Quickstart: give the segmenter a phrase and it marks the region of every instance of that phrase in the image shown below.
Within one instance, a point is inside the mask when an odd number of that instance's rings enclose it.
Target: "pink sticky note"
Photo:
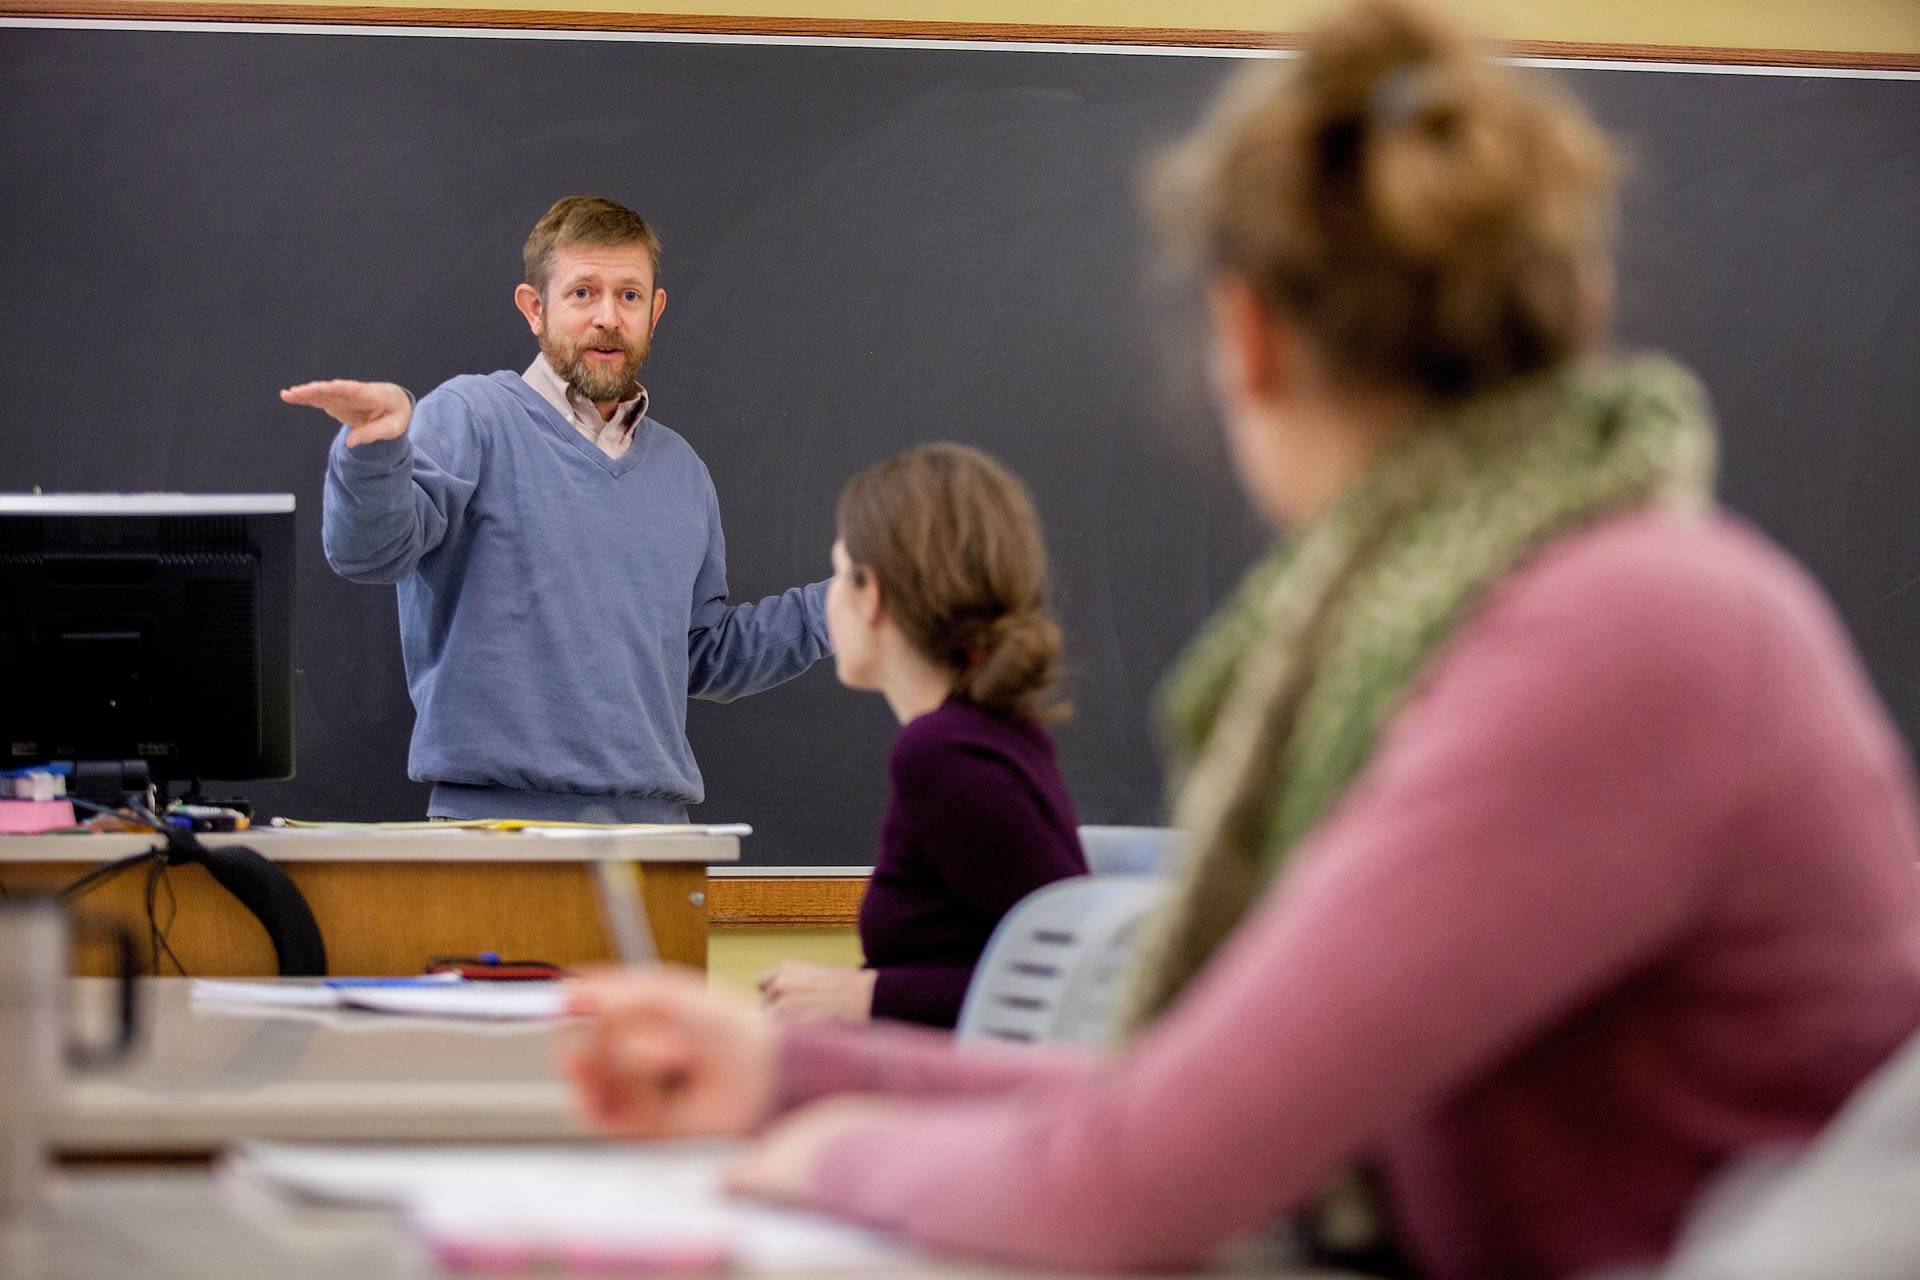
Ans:
[[[38,801],[0,799],[0,834],[34,834],[76,825],[76,818],[71,802],[65,799]]]

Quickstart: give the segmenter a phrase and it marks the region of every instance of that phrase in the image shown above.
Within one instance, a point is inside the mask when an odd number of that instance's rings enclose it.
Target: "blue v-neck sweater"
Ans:
[[[343,429],[331,449],[324,499],[323,544],[331,567],[354,582],[397,583],[403,658],[416,715],[408,774],[436,784],[430,812],[438,816],[676,820],[703,797],[703,783],[685,732],[687,695],[724,701],[772,687],[799,674],[827,652],[823,582],[750,604],[728,605],[723,534],[714,486],[703,463],[685,439],[648,417],[639,419],[629,451],[613,460],[588,441],[514,372],[456,377],[419,401],[406,435],[348,449]]]

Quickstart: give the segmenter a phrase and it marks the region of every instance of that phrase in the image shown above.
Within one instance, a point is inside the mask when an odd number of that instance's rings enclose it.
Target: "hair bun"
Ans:
[[[995,711],[1031,714],[1034,705],[1055,684],[1062,636],[1056,623],[1044,613],[1030,611],[1000,615],[982,629],[956,681],[955,693],[964,701]]]
[[[1479,256],[1485,247],[1525,233],[1533,190],[1528,186],[1529,148],[1497,89],[1474,85],[1469,70],[1430,63],[1396,69],[1377,82],[1370,101],[1362,187],[1370,219],[1385,243],[1409,261],[1460,261]]]
[[[1207,269],[1244,278],[1270,308],[1308,331],[1336,381],[1447,396],[1467,394],[1570,358],[1591,335],[1591,271],[1607,249],[1616,165],[1610,145],[1583,110],[1534,73],[1502,68],[1436,14],[1401,0],[1360,0],[1311,34],[1298,63],[1250,68],[1162,170],[1156,206],[1177,243],[1197,251]]]

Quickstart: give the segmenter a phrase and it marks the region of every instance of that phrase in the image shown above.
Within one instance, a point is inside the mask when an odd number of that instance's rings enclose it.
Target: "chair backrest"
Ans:
[[[1163,894],[1166,882],[1149,876],[1087,876],[1057,881],[1032,892],[1007,913],[995,930],[974,973],[955,1031],[960,1041],[1060,1041],[1100,1045],[1111,1038],[1113,1016],[1131,960],[1134,937],[1141,922]]]
[[[1083,825],[1077,830],[1092,875],[1163,875],[1170,867],[1182,833],[1170,827],[1103,825]]]

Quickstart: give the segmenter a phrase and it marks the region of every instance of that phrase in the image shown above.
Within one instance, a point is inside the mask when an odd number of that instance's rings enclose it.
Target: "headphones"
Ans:
[[[166,860],[169,865],[192,864],[204,865],[213,878],[254,916],[264,929],[274,949],[280,977],[319,977],[328,973],[323,935],[303,894],[279,866],[248,846],[208,847],[180,828],[169,826],[161,832],[167,841]]]

